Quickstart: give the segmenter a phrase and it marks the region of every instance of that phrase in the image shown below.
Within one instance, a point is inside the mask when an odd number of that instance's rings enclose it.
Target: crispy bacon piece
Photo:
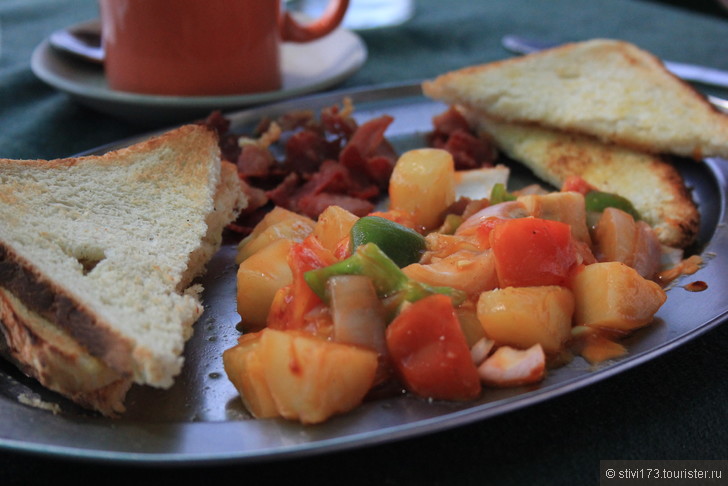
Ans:
[[[396,161],[396,152],[384,136],[386,130],[393,120],[391,116],[383,115],[365,123],[358,128],[342,151],[340,157],[341,163],[351,170],[355,177],[369,179],[382,189],[386,189],[392,170]]]
[[[297,189],[301,183],[301,178],[297,173],[293,172],[287,175],[280,184],[273,189],[266,192],[267,197],[276,205],[295,211],[294,198]]]
[[[309,215],[310,218],[318,215],[329,206],[334,205],[338,206],[358,216],[365,216],[374,210],[374,205],[367,200],[342,194],[330,193],[325,192],[314,195],[306,195],[299,200],[299,208],[302,214]]]
[[[447,136],[457,131],[469,131],[470,127],[467,120],[460,111],[453,107],[449,107],[447,110],[433,117],[433,135],[438,136],[443,135]]]
[[[353,134],[358,129],[357,124],[351,116],[353,110],[353,106],[347,106],[342,110],[336,105],[323,109],[321,113],[321,125],[326,133],[345,141],[351,139]]]
[[[294,173],[289,174],[275,189],[267,192],[267,196],[277,205],[296,212],[315,218],[327,207],[332,204],[338,205],[357,215],[362,216],[367,214],[373,210],[374,204],[368,200],[380,195],[379,189],[371,185],[360,190],[356,181],[352,180],[349,170],[342,164],[333,160],[328,160],[321,165],[320,170],[311,176],[307,181],[303,182],[298,174]]]
[[[215,131],[218,135],[222,158],[231,162],[235,162],[238,158],[240,151],[237,141],[237,137],[229,132],[230,122],[218,109],[212,112],[203,120],[199,123],[209,127]]]
[[[285,163],[292,172],[301,173],[315,173],[324,161],[330,156],[326,141],[323,135],[312,130],[302,130],[293,134],[286,143],[285,148]]]
[[[243,147],[237,161],[238,174],[245,180],[255,177],[267,177],[276,161],[268,149],[257,144],[249,144]]]
[[[457,109],[450,107],[449,109],[433,118],[433,130],[428,137],[428,145],[446,150],[452,154],[456,170],[466,170],[486,166],[492,166],[497,157],[497,152],[493,143],[489,140],[474,134],[465,118]]]

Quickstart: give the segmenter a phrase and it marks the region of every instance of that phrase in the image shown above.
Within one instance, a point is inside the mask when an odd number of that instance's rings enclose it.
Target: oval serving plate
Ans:
[[[323,453],[412,437],[495,417],[587,386],[659,356],[719,324],[728,312],[728,276],[720,270],[728,265],[728,232],[725,227],[728,162],[708,159],[702,163],[691,161],[675,162],[691,189],[703,215],[698,244],[692,251],[702,254],[708,263],[695,274],[677,281],[668,292],[668,300],[657,315],[657,322],[624,340],[630,354],[593,369],[580,357],[563,367],[551,371],[538,387],[486,390],[478,400],[465,403],[432,402],[405,396],[372,400],[350,413],[316,426],[304,426],[279,420],[254,420],[247,414],[235,390],[224,375],[221,352],[235,344],[237,333],[235,244],[225,245],[209,264],[203,283],[205,310],[186,349],[186,364],[175,385],[168,390],[134,387],[128,396],[128,414],[117,420],[101,418],[84,411],[21,375],[11,364],[0,360],[0,448],[68,458],[124,463],[182,464],[260,461]],[[355,118],[360,122],[387,113],[395,118],[386,135],[399,151],[424,146],[424,137],[431,128],[431,119],[447,107],[422,97],[418,83],[342,91],[292,100],[228,115],[234,132],[249,133],[262,117],[273,117],[294,109],[320,110],[349,96],[355,104]],[[512,164],[513,187],[537,181],[528,171]],[[708,282],[708,290],[697,293],[685,291],[680,285],[696,280]],[[134,143],[138,138],[99,148],[87,153],[100,153]],[[29,399],[59,407],[57,413],[27,404]]]

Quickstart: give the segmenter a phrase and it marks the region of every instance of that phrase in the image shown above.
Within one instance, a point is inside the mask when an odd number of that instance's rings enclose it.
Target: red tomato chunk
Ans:
[[[415,302],[401,312],[387,328],[386,339],[389,352],[394,367],[406,388],[419,396],[447,400],[468,400],[477,397],[481,390],[481,384],[467,344],[449,297],[439,294],[435,294]]]
[[[564,285],[570,270],[577,262],[577,254],[573,245],[570,225],[561,222],[528,217],[509,220],[495,226],[490,233],[490,242],[495,258],[495,265],[500,287],[518,286]]]

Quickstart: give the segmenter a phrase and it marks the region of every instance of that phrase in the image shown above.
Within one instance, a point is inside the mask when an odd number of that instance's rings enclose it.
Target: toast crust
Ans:
[[[221,177],[215,194],[214,211],[210,212],[206,218],[207,232],[203,238],[199,247],[190,255],[187,270],[177,286],[177,291],[182,291],[189,286],[194,279],[204,273],[206,264],[221,246],[223,230],[229,222],[234,221],[238,214],[248,206],[248,200],[241,186],[242,182],[237,173],[237,167],[233,164],[223,160],[221,164]]]

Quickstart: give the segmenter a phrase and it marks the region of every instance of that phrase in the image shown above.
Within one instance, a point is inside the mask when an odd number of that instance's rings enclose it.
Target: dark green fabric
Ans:
[[[218,484],[225,480],[247,485],[290,484],[398,485],[403,484],[481,485],[488,484],[528,485],[597,484],[600,459],[728,459],[728,326],[722,325],[666,355],[590,387],[503,416],[432,435],[323,456],[254,465],[163,469],[119,467],[44,459],[8,451],[0,452],[0,484],[50,484],[61,479],[78,479],[84,484],[179,484],[183,482]],[[340,86],[345,88],[427,78],[453,68],[509,57],[498,42],[503,34],[520,33],[566,41],[607,36],[629,40],[667,59],[700,63],[728,70],[728,24],[724,19],[669,6],[632,0],[418,0],[416,16],[404,26],[361,33],[369,49],[367,65]],[[91,0],[0,0],[0,158],[54,158],[70,155],[143,132],[149,128],[123,122],[78,105],[34,77],[28,63],[32,51],[52,30],[97,16],[96,3]],[[727,97],[728,91],[709,90]]]

